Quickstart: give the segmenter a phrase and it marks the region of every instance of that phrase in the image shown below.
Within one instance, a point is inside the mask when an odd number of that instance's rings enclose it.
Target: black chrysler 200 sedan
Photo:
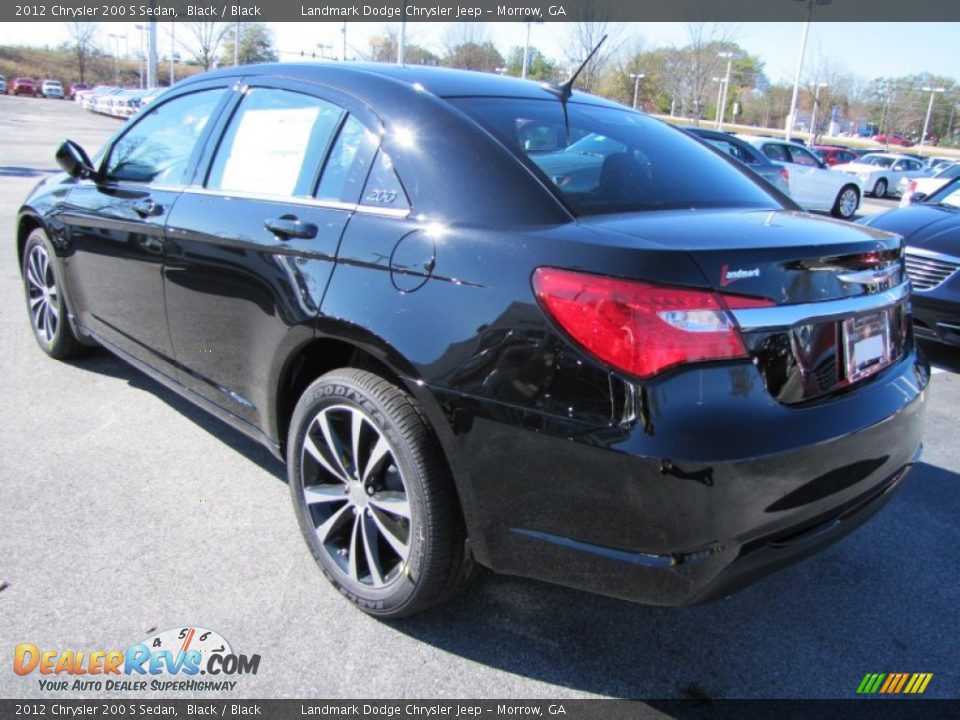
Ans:
[[[872,514],[891,495],[919,453],[928,371],[914,350],[900,237],[808,214],[735,163],[666,124],[596,97],[498,76],[435,69],[348,65],[260,65],[205,74],[179,84],[120,129],[93,160],[69,141],[57,153],[65,173],[40,183],[20,211],[15,232],[30,317],[39,346],[56,359],[74,355],[86,344],[100,344],[286,458],[296,516],[311,550],[328,579],[359,607],[382,618],[411,614],[451,595],[477,565],[648,603],[687,604],[716,597],[839,538]]]

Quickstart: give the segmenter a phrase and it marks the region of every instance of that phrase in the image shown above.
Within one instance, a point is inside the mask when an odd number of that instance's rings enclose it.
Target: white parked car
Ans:
[[[900,203],[901,207],[912,204],[914,195],[921,193],[925,196],[929,196],[954,179],[960,177],[960,161],[949,165],[943,166],[931,177],[905,178],[900,181],[898,188],[901,198]]]
[[[64,99],[64,91],[61,81],[48,79],[42,82],[40,92],[43,97],[48,98]]]
[[[867,192],[878,198],[897,193],[901,179],[920,177],[927,175],[923,162],[911,157],[890,153],[875,153],[861,158],[856,162],[832,166],[834,171],[858,178]]]
[[[857,212],[863,193],[863,186],[857,178],[843,175],[834,172],[809,150],[801,145],[774,138],[740,135],[742,139],[756,147],[774,163],[783,166],[788,170],[789,193],[793,200],[807,210],[826,211],[840,218],[849,219]]]

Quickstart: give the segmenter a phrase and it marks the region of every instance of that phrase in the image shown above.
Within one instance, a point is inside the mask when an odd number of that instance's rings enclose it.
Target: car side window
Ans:
[[[360,198],[370,161],[379,146],[379,139],[353,116],[348,116],[342,127],[325,164],[315,196],[320,199],[351,203],[356,203]]]
[[[361,202],[362,206],[405,210],[409,209],[408,199],[390,158],[382,148],[378,153],[373,165],[362,196]]]
[[[105,168],[105,176],[111,180],[176,185],[184,182],[183,176],[190,158],[203,131],[224,94],[225,88],[217,88],[179,96],[147,112],[112,146]]]
[[[770,143],[763,145],[762,149],[765,155],[772,160],[778,162],[791,162],[784,147],[778,144]]]
[[[792,163],[805,166],[819,166],[819,164],[814,156],[809,152],[798,147],[790,147],[789,152]]]
[[[318,171],[343,114],[342,108],[318,98],[290,91],[266,88],[255,88],[248,91],[233,117],[214,158],[206,185],[208,189],[268,195],[295,196],[309,196]]]
[[[708,138],[707,142],[737,159],[741,162],[747,164],[755,164],[756,161],[742,149],[738,146],[726,141]]]

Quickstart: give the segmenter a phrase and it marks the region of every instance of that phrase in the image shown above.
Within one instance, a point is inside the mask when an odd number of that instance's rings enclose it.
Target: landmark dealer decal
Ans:
[[[240,676],[257,674],[262,656],[235,653],[226,639],[217,632],[204,628],[190,626],[170,629],[155,634],[122,650],[87,649],[83,650],[44,648],[32,643],[19,643],[14,650],[13,670],[19,676],[35,678],[42,691],[114,691],[118,692],[137,691],[177,692],[228,691],[236,689]]]

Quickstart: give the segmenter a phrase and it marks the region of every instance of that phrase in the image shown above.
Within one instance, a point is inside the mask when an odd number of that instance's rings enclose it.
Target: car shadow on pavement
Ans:
[[[949,698],[955,690],[960,657],[954,635],[939,628],[941,621],[957,611],[958,593],[953,555],[960,540],[956,519],[960,513],[960,475],[921,462],[888,505],[854,534],[802,563],[773,574],[737,594],[711,604],[679,608],[641,606],[533,581],[485,574],[462,595],[444,608],[391,624],[398,631],[472,661],[524,677],[585,692],[626,698],[853,697],[865,672],[917,671],[941,673],[939,685],[925,694]]]
[[[16,177],[25,178],[40,177],[58,172],[58,170],[42,170],[34,168],[7,166],[0,166],[0,177]]]
[[[132,387],[149,392],[164,402],[181,415],[240,454],[260,468],[286,483],[285,466],[263,446],[233,428],[130,365],[102,349],[93,349],[91,353],[78,359],[65,361],[73,367],[126,381]]]

